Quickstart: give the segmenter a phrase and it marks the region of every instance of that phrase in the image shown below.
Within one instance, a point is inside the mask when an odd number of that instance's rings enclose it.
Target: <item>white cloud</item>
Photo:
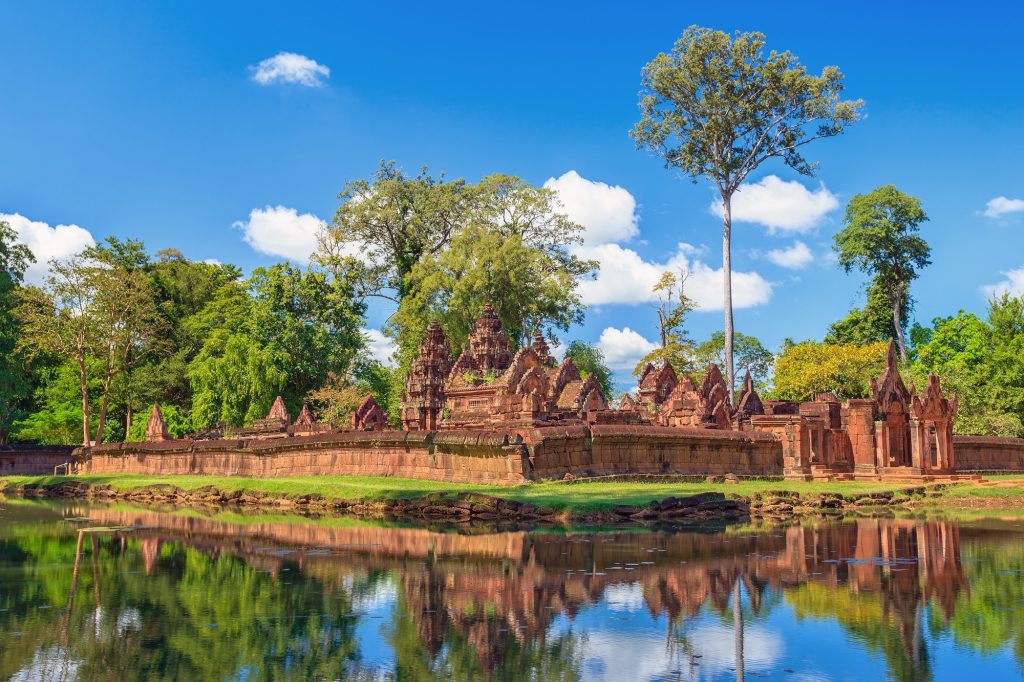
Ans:
[[[393,365],[393,354],[397,351],[397,346],[392,339],[386,336],[378,329],[373,329],[365,328],[361,330],[368,340],[367,348],[372,358],[386,365]]]
[[[597,344],[598,348],[601,350],[610,369],[615,370],[621,370],[632,369],[642,357],[657,348],[656,344],[648,340],[638,333],[627,327],[620,330],[613,327],[608,327],[603,330]]]
[[[1012,213],[1024,212],[1024,199],[1011,199],[1004,196],[998,196],[988,201],[983,215],[990,218],[999,218]]]
[[[584,240],[587,245],[629,241],[639,233],[636,199],[625,188],[583,178],[573,169],[556,178],[548,178],[543,187],[556,191],[563,205],[564,212],[569,218],[585,227]]]
[[[292,83],[309,87],[320,87],[330,75],[330,69],[305,56],[289,52],[281,52],[273,57],[263,60],[255,67],[249,67],[253,73],[252,80],[262,85],[268,85],[276,83]]]
[[[761,224],[769,228],[769,234],[784,233],[806,233],[819,224],[824,217],[839,206],[838,198],[821,184],[817,190],[811,191],[798,181],[785,181],[774,175],[769,175],[758,182],[742,184],[732,198],[732,221]],[[716,200],[709,207],[712,213],[721,217],[723,213],[721,202]]]
[[[317,235],[324,221],[312,214],[299,214],[297,210],[279,205],[274,208],[268,205],[261,209],[252,209],[247,222],[237,221],[232,226],[243,231],[244,239],[252,248],[261,253],[274,256],[280,256],[298,263],[307,263],[317,244]]]
[[[1006,275],[1005,279],[994,284],[981,286],[981,290],[987,298],[997,297],[1007,293],[1014,297],[1024,295],[1024,267],[1002,273]]]
[[[814,257],[810,249],[804,242],[797,240],[792,247],[784,249],[772,249],[765,253],[765,257],[774,264],[784,268],[795,269],[801,269],[805,267],[813,261]]]
[[[48,273],[48,262],[53,259],[61,259],[80,252],[85,248],[94,245],[95,241],[89,231],[77,225],[66,225],[60,224],[52,227],[44,222],[31,220],[19,214],[0,214],[0,221],[7,222],[17,234],[19,241],[27,245],[37,260],[26,272],[26,283],[41,284]]]
[[[724,299],[721,268],[714,269],[697,258],[698,250],[689,244],[679,243],[676,253],[664,262],[645,261],[637,252],[613,243],[577,249],[576,253],[582,257],[598,260],[601,266],[597,279],[580,279],[579,291],[583,302],[588,305],[617,304],[636,304],[658,301],[653,288],[665,271],[683,269],[687,272],[686,293],[694,302],[699,311],[722,310]],[[740,309],[767,303],[773,292],[773,285],[756,272],[732,272],[733,308]]]

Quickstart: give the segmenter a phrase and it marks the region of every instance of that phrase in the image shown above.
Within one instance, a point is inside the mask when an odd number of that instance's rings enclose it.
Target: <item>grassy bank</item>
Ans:
[[[22,485],[48,485],[71,481],[95,485],[109,485],[120,491],[165,484],[191,491],[211,485],[226,493],[242,490],[285,496],[313,494],[350,501],[383,501],[391,499],[413,499],[436,493],[472,492],[569,512],[582,512],[606,510],[618,505],[636,506],[671,496],[683,496],[712,491],[749,496],[767,491],[788,490],[806,497],[826,492],[836,492],[847,495],[906,489],[909,483],[847,482],[794,482],[746,480],[731,484],[715,484],[667,480],[621,479],[572,482],[545,482],[515,487],[461,484],[387,477],[350,477],[338,476],[259,479],[231,477],[186,476],[85,475],[72,477],[50,476],[11,476],[0,478],[0,489]],[[1015,498],[1024,498],[1024,475],[993,477],[985,484],[965,483],[951,485],[923,500],[923,504],[947,504],[955,508],[1011,507]]]

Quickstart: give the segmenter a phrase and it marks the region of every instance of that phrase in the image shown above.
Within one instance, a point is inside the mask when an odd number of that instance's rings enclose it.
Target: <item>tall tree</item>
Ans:
[[[96,319],[98,355],[102,362],[101,391],[98,421],[94,440],[100,444],[104,439],[113,382],[137,363],[147,350],[147,345],[156,338],[160,327],[153,283],[146,270],[150,260],[141,241],[128,239],[124,241],[111,237],[103,244],[90,247],[82,253],[87,262],[87,276],[92,279],[95,297],[89,313]]]
[[[201,350],[189,365],[188,373],[193,389],[192,420],[196,428],[208,427],[220,422],[234,427],[264,416],[276,395],[281,394],[294,415],[310,391],[323,385],[331,373],[344,377],[365,340],[359,330],[365,306],[354,296],[353,287],[344,279],[330,279],[323,273],[313,271],[303,272],[285,263],[256,269],[248,282],[228,282],[211,303],[189,322],[192,334],[205,340]]]
[[[723,234],[723,277],[725,336],[725,370],[732,383],[734,333],[731,278],[731,249],[732,197],[750,173],[767,161],[775,158],[802,175],[812,175],[815,167],[802,156],[801,147],[817,139],[836,136],[857,119],[861,101],[842,100],[843,76],[837,67],[825,67],[819,76],[811,75],[790,52],[764,52],[765,39],[762,33],[737,33],[734,37],[720,31],[693,26],[686,29],[669,54],[661,53],[642,69],[641,118],[631,132],[638,147],[652,150],[664,159],[666,167],[678,169],[693,179],[706,178],[716,186],[722,202]]]
[[[666,271],[652,289],[658,297],[659,302],[656,309],[658,320],[660,345],[642,358],[634,369],[634,375],[639,375],[649,363],[659,364],[667,361],[677,373],[691,373],[695,370],[694,359],[695,346],[686,328],[686,317],[696,308],[685,292],[685,284],[689,274],[684,269],[678,273]]]
[[[174,248],[156,252],[154,261],[147,267],[155,292],[161,335],[144,350],[142,362],[134,366],[116,382],[119,409],[124,420],[126,433],[131,427],[136,412],[144,408],[140,414],[144,417],[149,406],[155,403],[165,406],[176,405],[184,419],[190,415],[192,390],[187,371],[189,364],[199,352],[205,340],[190,321],[210,303],[225,284],[241,280],[241,271],[234,265],[191,261]]]
[[[919,225],[928,219],[918,199],[900,191],[893,185],[885,185],[865,194],[860,194],[851,198],[845,213],[843,229],[834,236],[834,247],[840,264],[847,272],[857,269],[871,275],[888,302],[892,314],[893,326],[902,361],[907,362],[904,313],[907,306],[912,306],[913,300],[909,293],[909,285],[918,275],[918,271],[930,264],[930,248],[919,232]]]
[[[51,261],[49,274],[43,288],[29,287],[23,295],[19,313],[24,321],[24,344],[39,351],[51,353],[59,358],[73,361],[78,368],[82,415],[83,444],[103,442],[111,392],[115,380],[130,368],[157,330],[155,305],[151,283],[144,269],[149,260],[142,243],[134,240],[122,241],[112,237],[103,244],[87,248],[81,254],[62,260]],[[98,420],[94,437],[90,435],[90,375],[99,371],[99,393]]]
[[[0,445],[7,442],[19,399],[27,392],[28,384],[24,369],[24,359],[19,357],[17,346],[20,331],[15,311],[18,293],[26,268],[36,260],[28,247],[18,241],[17,235],[7,222],[0,221]]]
[[[339,196],[342,201],[331,224],[322,230],[313,261],[336,275],[358,275],[359,293],[365,296],[379,296],[397,302],[409,293],[408,277],[412,269],[421,259],[439,253],[463,223],[473,193],[463,180],[448,181],[442,176],[436,179],[423,167],[416,176],[408,176],[392,161],[381,161],[378,171],[369,179],[361,179],[348,182]]]
[[[88,446],[90,442],[89,364],[97,346],[97,325],[92,310],[98,295],[96,278],[92,277],[86,260],[80,254],[61,260],[50,261],[50,270],[43,287],[28,286],[22,294],[17,314],[23,322],[21,344],[32,352],[45,352],[73,361],[77,369],[81,408],[82,444]]]
[[[897,338],[890,302],[885,288],[876,280],[872,280],[867,288],[865,306],[851,310],[846,317],[833,323],[823,339],[825,343],[844,345],[867,345],[886,341]],[[902,302],[900,319],[906,329],[910,307],[908,299],[905,295]]]
[[[453,349],[464,345],[473,323],[489,300],[516,345],[522,345],[536,331],[551,334],[554,329],[564,330],[582,321],[584,309],[577,291],[577,279],[597,269],[597,262],[580,260],[568,248],[581,241],[582,228],[561,214],[553,191],[532,186],[517,178],[499,175],[486,178],[476,187],[472,216],[466,225],[457,231],[446,248],[419,261],[407,276],[410,288],[387,328],[398,339],[400,364],[407,366],[431,320],[439,319]]]

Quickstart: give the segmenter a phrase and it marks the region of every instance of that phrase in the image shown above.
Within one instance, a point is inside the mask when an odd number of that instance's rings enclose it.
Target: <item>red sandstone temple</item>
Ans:
[[[538,333],[532,343],[513,354],[510,341],[491,305],[488,302],[469,336],[467,346],[453,363],[444,333],[436,321],[429,328],[407,378],[402,406],[402,423],[407,430],[429,430],[463,428],[484,428],[502,425],[525,425],[537,422],[584,420],[588,414],[607,409],[607,399],[593,374],[584,379],[570,358],[557,365],[542,335]]]
[[[644,368],[635,393],[624,397],[617,408],[611,408],[594,375],[584,377],[570,358],[558,364],[540,334],[516,352],[490,304],[485,307],[465,346],[455,358],[441,328],[435,321],[427,331],[407,376],[401,410],[402,430],[389,429],[387,415],[370,395],[358,407],[347,429],[316,423],[307,405],[293,424],[283,401],[278,397],[266,418],[250,427],[225,431],[214,438],[170,439],[158,408],[154,409],[147,426],[147,442],[103,445],[84,452],[88,472],[206,473],[265,476],[315,474],[393,475],[465,482],[522,483],[534,480],[619,474],[706,475],[848,479],[921,479],[997,470],[1024,470],[1024,440],[961,436],[951,433],[958,406],[956,397],[945,398],[935,375],[919,396],[901,381],[894,345],[889,346],[885,371],[871,385],[871,398],[842,401],[827,393],[805,403],[761,400],[748,372],[736,401],[718,367],[711,365],[699,383],[678,375],[669,364]]]

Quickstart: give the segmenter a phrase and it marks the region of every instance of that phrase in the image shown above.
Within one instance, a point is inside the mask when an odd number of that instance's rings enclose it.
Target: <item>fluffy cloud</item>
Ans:
[[[791,247],[784,249],[772,249],[764,254],[769,261],[781,267],[792,269],[801,269],[805,267],[813,261],[814,257],[810,249],[804,242],[797,240]]]
[[[89,231],[77,225],[57,225],[52,227],[44,222],[31,220],[19,214],[0,214],[0,221],[7,222],[17,234],[19,241],[27,245],[37,260],[26,272],[26,281],[33,284],[41,284],[48,271],[48,262],[53,259],[60,259],[77,253],[90,246],[94,245],[95,241]]]
[[[1024,212],[1024,199],[1011,199],[1004,196],[998,196],[988,201],[983,215],[990,218],[999,218],[1012,213]]]
[[[838,198],[821,184],[817,190],[811,191],[798,181],[785,181],[774,175],[769,175],[758,182],[743,184],[732,197],[732,217],[734,221],[760,224],[768,228],[770,234],[783,233],[803,233],[815,228],[828,213],[839,207]],[[715,200],[709,209],[720,218],[723,214],[722,203]]]
[[[714,268],[697,259],[698,251],[690,244],[679,243],[676,253],[664,262],[646,261],[636,252],[616,244],[606,244],[578,249],[578,254],[582,257],[598,260],[601,266],[597,279],[581,279],[578,289],[583,302],[588,305],[617,304],[637,304],[657,301],[657,296],[652,290],[664,272],[684,270],[688,273],[685,292],[694,302],[697,309],[703,311],[722,310],[724,300],[721,268]],[[735,309],[751,307],[768,302],[772,294],[772,284],[755,272],[732,272],[733,304]]]
[[[320,87],[330,75],[330,69],[305,56],[288,52],[281,52],[273,57],[263,60],[256,66],[249,68],[252,72],[252,80],[262,85],[268,85],[276,83],[291,83],[309,87]]]
[[[397,345],[389,338],[383,334],[380,330],[366,328],[361,330],[368,340],[367,348],[372,358],[386,365],[393,365],[393,355],[397,349]]]
[[[986,298],[990,298],[1000,296],[1007,293],[1013,296],[1019,296],[1024,295],[1024,267],[1017,269],[1005,272],[1006,278],[1003,280],[994,284],[981,286],[981,289]]]
[[[610,369],[615,370],[621,370],[632,369],[642,357],[654,350],[658,346],[627,326],[621,330],[613,327],[604,328],[596,346],[601,350]]]
[[[585,227],[584,241],[589,245],[629,241],[639,233],[636,199],[625,188],[583,178],[573,169],[556,178],[548,178],[543,187],[556,191],[569,218]]]
[[[264,254],[283,257],[296,263],[307,263],[317,244],[317,235],[323,223],[317,216],[310,214],[299,214],[297,210],[279,205],[275,207],[267,206],[262,209],[253,209],[245,222],[239,221],[234,223],[233,227],[242,230],[245,241],[255,250]]]

